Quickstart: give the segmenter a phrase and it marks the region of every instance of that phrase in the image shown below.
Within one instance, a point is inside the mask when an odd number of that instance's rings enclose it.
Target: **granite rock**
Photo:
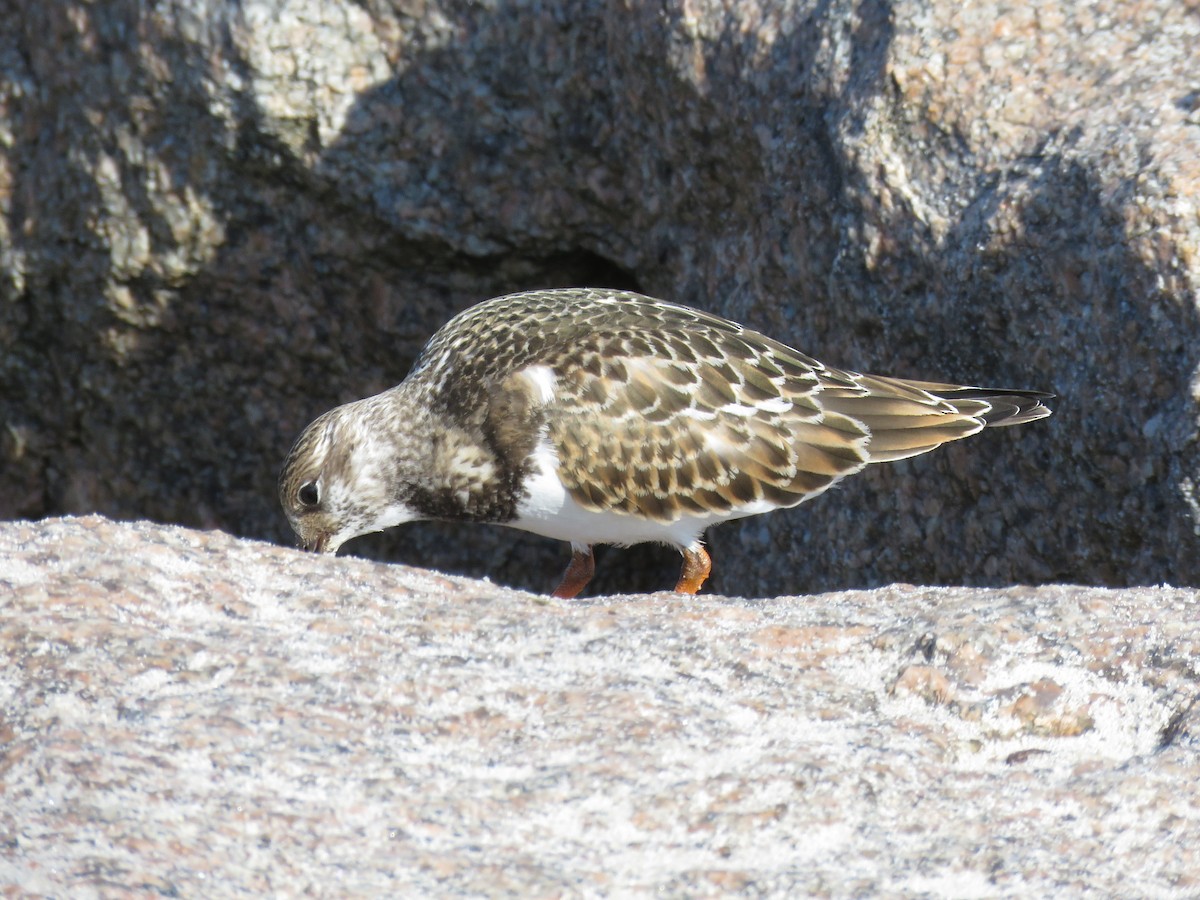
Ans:
[[[1199,593],[1165,587],[1112,590],[1067,586],[999,590],[910,586],[761,600],[659,593],[563,602],[408,566],[314,556],[227,535],[94,517],[0,524],[0,885],[46,896],[596,896],[1195,896],[1200,889]]]
[[[1067,581],[1106,585],[1200,584],[1200,451],[1197,446],[1200,264],[1200,20],[1194,0],[1004,3],[901,0],[672,0],[664,4],[337,0],[47,2],[27,5],[0,37],[0,518],[91,512],[214,528],[277,542],[290,539],[274,498],[274,475],[293,437],[318,412],[398,382],[423,341],[452,311],[510,289],[581,284],[633,287],[739,318],[834,364],[899,375],[1050,390],[1061,394],[1055,418],[867,473],[804,509],[715,530],[715,589],[767,595],[908,581],[986,585]],[[428,526],[357,544],[357,553],[433,565],[544,591],[564,558],[561,546],[496,530]],[[601,569],[597,590],[646,589],[670,583],[671,552],[648,548]]]

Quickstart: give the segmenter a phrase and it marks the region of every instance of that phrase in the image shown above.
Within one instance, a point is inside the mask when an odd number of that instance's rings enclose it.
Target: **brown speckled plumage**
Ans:
[[[312,424],[291,451],[279,483],[284,508],[306,547],[332,550],[349,537],[415,518],[462,519],[505,523],[572,541],[577,555],[559,593],[574,593],[590,576],[590,544],[655,539],[681,546],[693,577],[681,577],[679,589],[697,588],[709,569],[699,538],[707,524],[801,503],[868,464],[914,456],[992,425],[1019,424],[1049,415],[1044,393],[994,390],[895,379],[838,370],[724,318],[631,293],[586,288],[513,294],[488,301],[457,315],[430,340],[406,381],[385,393],[331,411]]]

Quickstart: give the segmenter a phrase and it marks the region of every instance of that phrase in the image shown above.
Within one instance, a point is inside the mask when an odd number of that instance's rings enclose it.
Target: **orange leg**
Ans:
[[[589,582],[595,573],[595,562],[592,548],[589,544],[585,549],[575,549],[570,563],[553,593],[553,597],[564,598],[575,598]]]
[[[683,564],[678,582],[674,591],[681,593],[696,594],[711,573],[711,560],[704,548],[699,546],[694,549],[686,547],[683,551]]]

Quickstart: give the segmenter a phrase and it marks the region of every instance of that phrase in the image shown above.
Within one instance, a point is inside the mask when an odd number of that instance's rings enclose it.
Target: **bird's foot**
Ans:
[[[591,580],[595,571],[595,564],[593,551],[590,545],[583,549],[575,549],[571,561],[563,575],[559,584],[553,592],[554,597],[567,599],[576,597]]]
[[[711,571],[711,559],[703,547],[683,549],[683,564],[678,582],[674,590],[679,593],[696,594],[700,588],[709,576]]]

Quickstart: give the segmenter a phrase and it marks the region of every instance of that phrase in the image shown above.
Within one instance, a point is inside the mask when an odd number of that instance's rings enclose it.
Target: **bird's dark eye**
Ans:
[[[307,482],[300,487],[297,495],[301,504],[306,507],[315,507],[319,504],[320,498],[318,486],[315,482]]]

